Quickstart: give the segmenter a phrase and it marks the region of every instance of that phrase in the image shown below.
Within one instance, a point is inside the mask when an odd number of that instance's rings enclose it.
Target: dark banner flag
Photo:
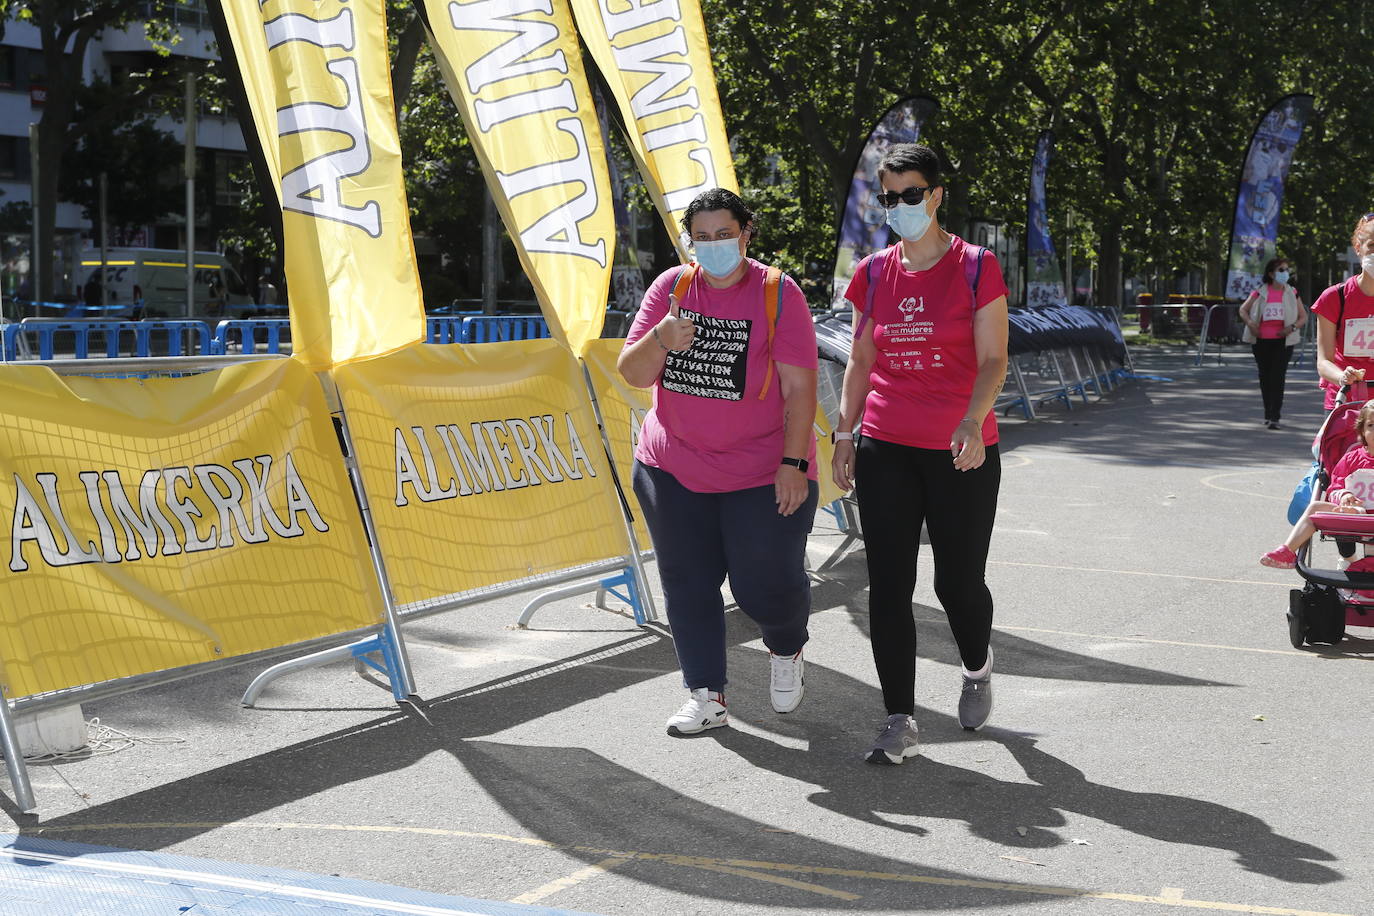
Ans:
[[[1295,147],[1301,137],[1313,105],[1313,96],[1297,93],[1281,99],[1262,119],[1251,140],[1238,188],[1225,291],[1227,298],[1242,299],[1261,283],[1265,263],[1275,256],[1277,232],[1284,186]]]
[[[1026,303],[1030,306],[1068,305],[1057,256],[1049,228],[1045,192],[1045,179],[1052,151],[1054,137],[1050,130],[1040,133],[1032,160],[1027,219],[1027,284]]]
[[[873,198],[880,189],[877,174],[878,162],[893,144],[917,142],[922,125],[938,110],[938,104],[929,97],[910,97],[895,104],[886,112],[871,132],[858,160],[838,233],[832,294],[832,305],[844,306],[843,296],[857,264],[865,256],[887,245],[890,231],[886,222],[886,213]]]

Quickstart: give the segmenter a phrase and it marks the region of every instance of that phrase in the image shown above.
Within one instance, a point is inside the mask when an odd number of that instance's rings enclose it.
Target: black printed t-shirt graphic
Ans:
[[[696,331],[692,347],[686,352],[670,352],[667,356],[661,382],[663,388],[677,393],[706,398],[736,401],[742,400],[746,386],[748,355],[753,321],[745,319],[725,319],[705,316],[683,308],[680,314],[694,323]]]

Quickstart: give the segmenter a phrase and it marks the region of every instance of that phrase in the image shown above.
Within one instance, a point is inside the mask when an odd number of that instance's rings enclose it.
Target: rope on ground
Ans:
[[[64,752],[24,757],[28,764],[41,764],[103,756],[120,752],[137,745],[160,747],[187,743],[187,738],[176,736],[153,737],[134,735],[101,722],[99,717],[94,717],[87,721],[87,746]]]

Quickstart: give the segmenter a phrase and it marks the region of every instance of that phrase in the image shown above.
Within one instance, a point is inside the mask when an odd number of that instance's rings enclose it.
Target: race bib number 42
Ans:
[[[1342,352],[1347,356],[1374,357],[1374,318],[1364,318],[1360,319],[1350,319],[1345,322],[1345,331]]]

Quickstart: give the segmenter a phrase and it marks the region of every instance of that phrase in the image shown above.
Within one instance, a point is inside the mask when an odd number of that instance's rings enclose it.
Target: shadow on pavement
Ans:
[[[1006,745],[1036,784],[1011,783],[919,757],[902,769],[866,765],[857,756],[874,731],[854,711],[880,709],[877,689],[821,665],[808,666],[809,700],[803,717],[768,717],[768,727],[809,741],[809,751],[795,750],[731,728],[715,735],[720,744],[756,766],[822,788],[811,800],[823,808],[893,830],[893,857],[868,854],[818,838],[769,831],[776,826],[731,812],[736,797],[723,768],[684,780],[698,789],[688,796],[582,747],[508,745],[482,738],[557,713],[677,670],[671,644],[650,634],[636,634],[621,643],[458,692],[429,703],[424,716],[392,715],[224,766],[25,829],[71,840],[147,849],[165,848],[213,830],[220,824],[248,821],[331,789],[404,769],[436,751],[447,751],[471,775],[485,795],[533,835],[587,861],[601,861],[609,850],[650,854],[618,874],[697,897],[736,901],[754,896],[772,906],[814,908],[825,888],[841,888],[856,871],[917,875],[954,883],[901,898],[907,908],[1005,907],[1025,895],[1009,890],[957,886],[980,877],[920,866],[912,829],[884,820],[883,813],[966,821],[976,834],[1013,848],[1056,845],[1064,811],[1078,812],[1166,842],[1232,848],[1244,867],[1292,882],[1319,883],[1339,879],[1325,850],[1275,835],[1260,819],[1224,806],[1173,795],[1135,792],[1088,782],[1077,768],[1037,750],[1033,739],[995,731],[981,733]],[[749,622],[732,613],[729,637],[738,690],[766,692],[764,653],[739,646],[757,636]],[[460,798],[434,805],[408,792],[385,819],[422,826],[462,828]],[[821,888],[778,886],[752,874],[719,873],[720,861],[738,858],[801,866],[783,873]],[[926,713],[928,740],[973,740],[946,718]],[[872,886],[854,906],[891,908],[890,895],[874,894]],[[1113,663],[1091,660],[1078,679],[1112,675]],[[1013,830],[1018,823],[1035,829],[1022,839]],[[382,811],[374,795],[362,810]],[[683,856],[709,857],[713,862],[678,861]],[[908,792],[914,778],[929,791]],[[342,817],[335,804],[328,818]]]

